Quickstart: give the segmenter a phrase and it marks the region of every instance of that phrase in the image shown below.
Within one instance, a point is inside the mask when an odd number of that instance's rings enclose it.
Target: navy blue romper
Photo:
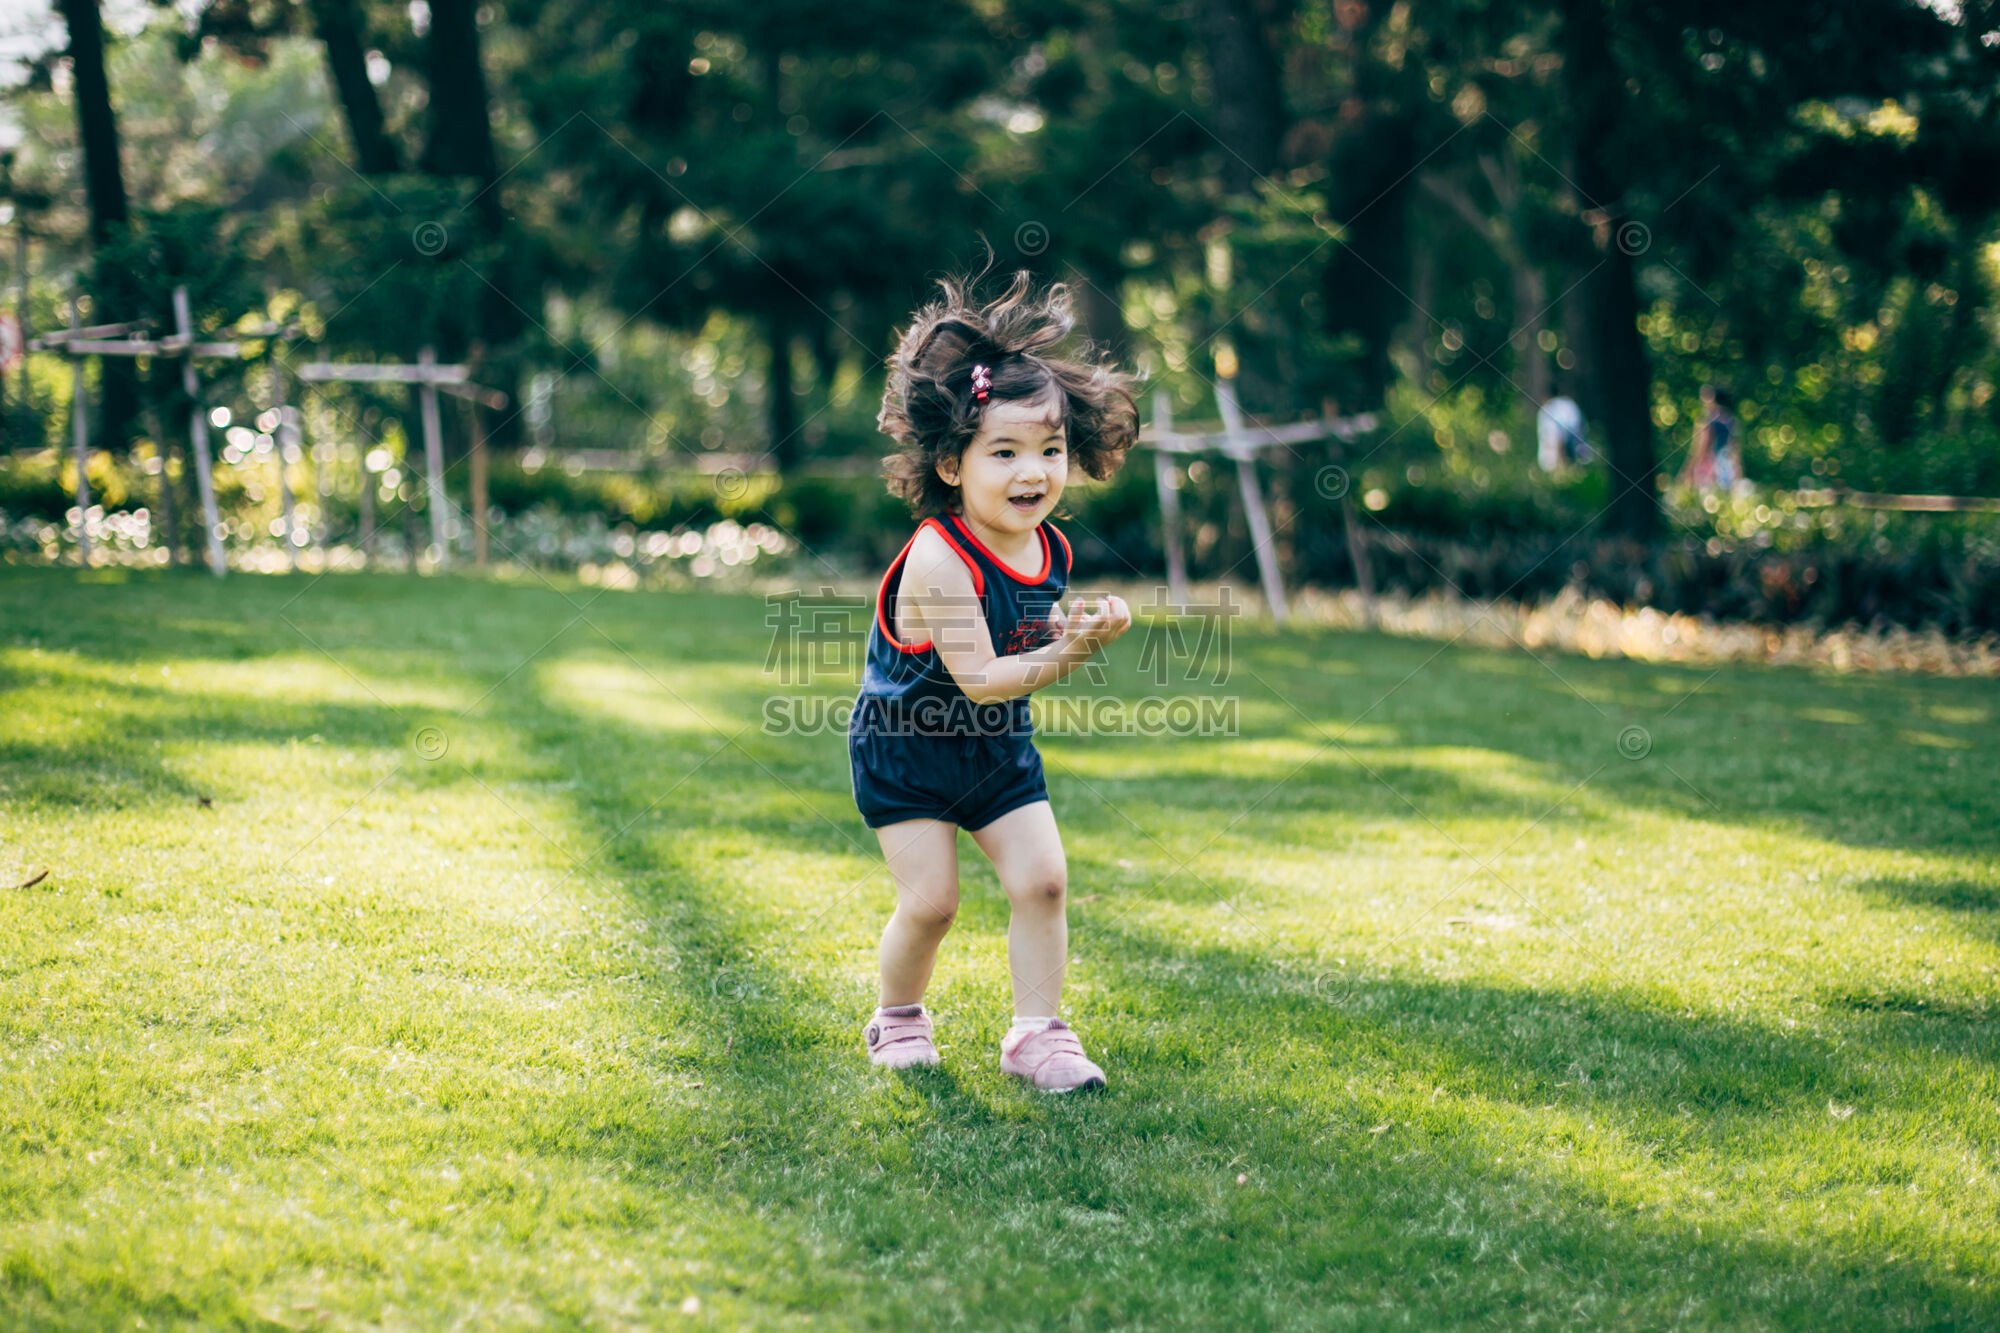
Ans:
[[[848,732],[853,798],[870,828],[918,818],[945,820],[973,831],[1018,808],[1048,798],[1041,758],[1033,743],[1029,698],[976,705],[959,687],[930,641],[906,645],[894,637],[895,605],[900,573],[916,538],[915,533],[891,563],[880,584],[861,688],[850,716]],[[1045,645],[1059,636],[1048,614],[1067,588],[1071,565],[1070,543],[1046,520],[1037,529],[1042,555],[1039,573],[1031,577],[1010,567],[981,543],[958,515],[928,518],[917,528],[934,527],[966,562],[998,656],[1015,655]]]

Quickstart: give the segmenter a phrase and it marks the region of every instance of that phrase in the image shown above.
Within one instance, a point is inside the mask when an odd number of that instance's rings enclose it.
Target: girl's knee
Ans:
[[[1066,867],[1059,862],[1032,868],[1014,877],[1006,886],[1009,899],[1018,905],[1037,905],[1063,902],[1067,887]]]
[[[959,910],[959,896],[955,887],[943,887],[921,891],[907,891],[900,897],[898,910],[914,925],[922,929],[940,932],[948,930],[955,920]]]

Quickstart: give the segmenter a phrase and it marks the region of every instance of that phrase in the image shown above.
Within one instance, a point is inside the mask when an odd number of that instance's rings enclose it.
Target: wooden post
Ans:
[[[1359,479],[1346,472],[1344,440],[1336,428],[1337,406],[1330,398],[1322,403],[1322,416],[1329,424],[1330,454],[1334,465],[1341,468],[1344,481],[1338,501],[1346,546],[1355,575],[1357,589],[1362,600],[1362,622],[1364,627],[1373,627],[1375,616],[1375,588],[1365,536],[1360,527],[1354,505],[1354,489]]]
[[[421,381],[419,392],[426,463],[431,540],[436,568],[442,570],[449,564],[447,517],[447,499],[445,490],[440,417],[437,386],[431,379]],[[435,349],[427,345],[420,350],[419,364],[427,369],[436,365]]]
[[[1177,465],[1165,449],[1155,449],[1153,453],[1156,484],[1162,520],[1162,541],[1166,559],[1170,602],[1174,613],[1182,612],[1188,600],[1187,574],[1178,486]],[[1163,435],[1172,431],[1171,395],[1163,389],[1155,392],[1153,403],[1156,431]]]
[[[438,569],[449,565],[450,543],[456,525],[444,481],[443,446],[438,394],[442,390],[494,409],[506,406],[507,395],[471,384],[466,365],[438,365],[434,348],[425,346],[417,364],[393,363],[363,364],[316,362],[299,367],[297,373],[302,383],[401,383],[417,385],[426,462],[428,507],[430,511],[431,546]],[[372,492],[364,490],[364,539],[371,534]],[[477,503],[484,503],[484,460],[476,458],[474,467],[480,471],[482,491]],[[483,455],[485,445],[475,418],[475,438]],[[406,506],[404,529],[409,532],[413,526]],[[366,467],[363,450],[363,478],[373,480]],[[417,555],[412,542],[410,556],[413,568]]]
[[[161,428],[158,412],[148,391],[143,412],[146,427],[153,440],[160,469],[158,495],[159,529],[170,567],[177,567],[180,562],[175,497],[170,473],[171,455],[166,435]]]
[[[324,549],[329,539],[331,502],[334,490],[334,469],[338,462],[339,450],[338,440],[325,438],[332,432],[317,431],[318,441],[310,446],[315,487],[318,501],[317,522],[313,536],[317,545]],[[300,411],[303,416],[306,409],[307,395],[302,384]],[[322,423],[326,417],[322,410]]]
[[[1352,493],[1354,479],[1350,476],[1339,502],[1348,553],[1355,572],[1357,589],[1363,601],[1362,616],[1364,627],[1372,627],[1374,623],[1376,593],[1365,533],[1361,529],[1356,512]]]
[[[480,402],[468,401],[466,405],[469,421],[471,512],[476,567],[483,570],[489,567],[490,560],[488,523],[489,487],[487,442]]]
[[[1284,625],[1288,620],[1288,607],[1267,512],[1255,470],[1255,452],[1246,437],[1241,409],[1235,393],[1233,379],[1222,376],[1215,385],[1227,440],[1225,450],[1236,460],[1240,491],[1267,601],[1275,624]]]
[[[487,528],[487,516],[489,501],[489,479],[487,445],[481,411],[484,404],[474,383],[452,388],[453,393],[466,392],[465,407],[468,435],[470,510],[475,566],[481,570],[488,569],[490,561],[490,535]],[[467,366],[467,378],[476,377],[483,362],[483,343],[477,340],[470,345]]]
[[[173,294],[177,333],[184,343],[181,363],[184,389],[190,400],[190,446],[194,461],[206,543],[207,560],[212,573],[219,578],[227,573],[209,453],[208,427],[200,392],[199,378],[194,359],[194,334],[189,296],[185,285],[177,285]]]
[[[31,406],[31,388],[30,369],[26,352],[30,334],[28,320],[28,302],[30,293],[29,262],[29,240],[26,211],[18,199],[15,203],[17,300],[16,317],[22,341],[22,353],[20,365],[20,405],[25,410]]]
[[[361,482],[358,500],[359,510],[358,519],[360,530],[358,538],[364,557],[364,563],[372,563],[374,554],[375,532],[375,493],[376,487],[375,474],[367,467],[367,454],[365,448],[360,451],[359,468]]]
[[[271,394],[273,409],[278,416],[275,444],[283,520],[283,539],[291,572],[297,572],[299,566],[294,497],[288,474],[291,454],[297,451],[298,432],[292,421],[292,413],[286,402],[285,372],[275,356],[270,359],[269,368],[272,379]]]
[[[85,368],[81,356],[72,356],[72,416],[74,456],[77,472],[76,491],[78,510],[78,548],[79,564],[88,568],[91,552],[88,526],[91,495],[87,471],[89,444],[87,413],[87,392]],[[73,291],[69,300],[69,327],[73,332],[81,328],[79,296]]]
[[[405,501],[400,510],[400,523],[406,555],[405,572],[415,574],[419,568],[419,546],[413,505]]]

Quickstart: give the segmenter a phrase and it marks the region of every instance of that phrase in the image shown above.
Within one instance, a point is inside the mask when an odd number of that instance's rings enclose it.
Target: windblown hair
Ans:
[[[981,276],[939,278],[942,297],[916,311],[892,361],[877,425],[902,447],[883,462],[890,491],[908,503],[916,518],[945,515],[958,503],[959,489],[938,475],[938,460],[958,457],[977,435],[986,406],[999,401],[1049,401],[1066,425],[1070,465],[1101,481],[1115,474],[1138,434],[1138,410],[1130,389],[1137,378],[1106,363],[1087,342],[1066,355],[1059,350],[1076,325],[1067,286],[1059,282],[1036,294],[1031,273],[1022,269],[1000,296],[982,305],[975,294]],[[991,384],[986,404],[974,399],[971,370],[978,363],[990,368]]]

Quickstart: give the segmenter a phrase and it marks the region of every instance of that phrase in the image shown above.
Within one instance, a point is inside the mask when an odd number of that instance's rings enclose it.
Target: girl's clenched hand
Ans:
[[[1073,599],[1066,615],[1059,606],[1050,614],[1060,627],[1062,643],[1082,642],[1093,651],[1101,649],[1123,635],[1131,627],[1131,617],[1128,605],[1122,598],[1108,595],[1102,597]]]

